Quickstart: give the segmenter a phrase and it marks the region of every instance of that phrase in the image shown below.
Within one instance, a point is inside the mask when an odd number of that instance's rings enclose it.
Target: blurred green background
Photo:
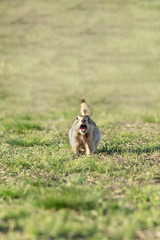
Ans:
[[[122,117],[135,119],[146,113],[152,112],[159,115],[160,99],[160,88],[159,84],[160,80],[159,68],[160,60],[159,52],[160,44],[160,30],[159,32],[160,20],[159,16],[160,10],[160,5],[158,1],[142,0],[92,1],[69,1],[63,0],[57,1],[13,0],[15,1],[3,0],[0,3],[0,72],[1,86],[0,91],[1,105],[1,114],[38,113],[49,115],[53,112],[57,114],[67,111],[71,114],[76,112],[77,107],[81,98],[85,97],[93,108],[94,112],[98,112],[101,117],[113,116],[121,119]]]

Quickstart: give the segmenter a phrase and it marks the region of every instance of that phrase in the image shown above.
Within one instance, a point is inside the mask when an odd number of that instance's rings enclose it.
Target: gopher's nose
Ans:
[[[87,121],[84,119],[82,119],[82,123],[85,123]]]

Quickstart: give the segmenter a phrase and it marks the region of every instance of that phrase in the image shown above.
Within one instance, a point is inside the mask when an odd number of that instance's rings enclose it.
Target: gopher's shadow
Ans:
[[[106,145],[98,149],[96,153],[105,153],[109,155],[117,154],[132,153],[142,154],[143,153],[152,153],[156,151],[160,151],[160,144],[156,144],[151,146],[146,145],[142,146],[136,146],[128,147],[128,148],[124,146],[108,146]]]

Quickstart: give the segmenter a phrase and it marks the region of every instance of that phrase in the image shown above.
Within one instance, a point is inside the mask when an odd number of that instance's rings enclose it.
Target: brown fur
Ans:
[[[88,156],[89,155],[95,153],[96,150],[98,146],[99,142],[101,138],[101,133],[100,131],[94,122],[90,119],[89,114],[90,116],[90,110],[85,100],[83,99],[81,102],[81,110],[80,110],[82,115],[79,115],[73,124],[69,132],[69,136],[71,145],[74,153],[77,154],[80,152],[86,152]]]

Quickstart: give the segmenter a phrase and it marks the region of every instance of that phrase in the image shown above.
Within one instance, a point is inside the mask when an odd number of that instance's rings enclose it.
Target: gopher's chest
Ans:
[[[78,134],[77,139],[78,141],[78,145],[80,150],[83,151],[85,150],[85,145],[89,136],[87,135],[89,134],[81,135],[83,134]]]
[[[78,143],[79,147],[80,148],[84,149],[85,143],[85,137],[83,135],[79,134],[77,138],[79,145]]]

